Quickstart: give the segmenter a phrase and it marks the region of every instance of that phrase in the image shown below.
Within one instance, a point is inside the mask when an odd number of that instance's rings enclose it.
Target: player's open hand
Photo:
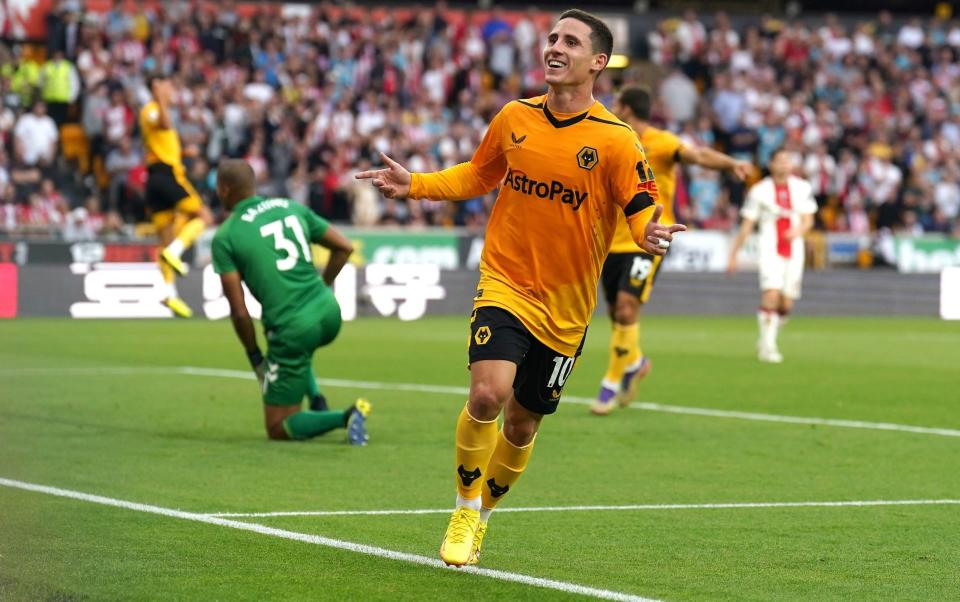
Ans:
[[[748,161],[736,161],[732,169],[734,176],[741,182],[745,181],[753,175],[754,167],[752,163]]]
[[[668,226],[660,224],[659,220],[663,212],[663,205],[656,205],[653,216],[646,226],[645,234],[645,238],[641,246],[646,253],[660,256],[665,255],[673,239],[673,234],[687,230],[686,225],[676,224]]]
[[[381,151],[380,155],[382,160],[387,167],[383,169],[363,171],[355,175],[355,179],[369,179],[385,198],[401,199],[407,197],[410,191],[411,177],[410,172]]]

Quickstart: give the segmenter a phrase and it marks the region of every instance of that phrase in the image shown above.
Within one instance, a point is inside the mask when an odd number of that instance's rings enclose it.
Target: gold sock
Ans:
[[[187,215],[180,212],[175,211],[173,216],[172,225],[170,230],[175,238],[181,231],[185,225],[189,222],[191,218]]]
[[[637,361],[641,356],[639,341],[639,324],[622,325],[615,322],[611,339],[609,361],[607,370],[604,380],[608,383],[620,383],[626,369]]]
[[[458,418],[456,429],[456,458],[457,484],[458,494],[465,499],[473,499],[479,496],[481,487],[483,482],[481,478],[497,443],[497,436],[498,428],[496,419],[484,422],[474,419],[465,406]]]
[[[206,228],[206,224],[202,218],[197,217],[188,221],[180,228],[176,232],[176,237],[182,244],[184,249],[189,248],[194,242],[203,232]]]
[[[484,475],[486,485],[482,490],[482,507],[486,509],[493,509],[496,505],[520,477],[528,464],[536,438],[525,446],[519,447],[508,441],[501,430],[497,440],[497,444]]]
[[[163,280],[167,285],[171,284],[175,281],[176,275],[172,267],[169,266],[166,262],[162,261],[158,261],[159,266],[162,276]]]

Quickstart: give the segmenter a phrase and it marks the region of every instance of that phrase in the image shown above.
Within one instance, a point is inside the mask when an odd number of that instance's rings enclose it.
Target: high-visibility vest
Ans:
[[[11,90],[19,96],[21,101],[21,106],[29,107],[33,99],[34,88],[37,84],[39,79],[40,67],[34,60],[23,60],[12,75],[10,80]]]
[[[45,102],[51,103],[66,103],[70,101],[71,89],[71,77],[70,79],[71,65],[67,60],[45,63],[42,69],[43,77],[42,97]]]

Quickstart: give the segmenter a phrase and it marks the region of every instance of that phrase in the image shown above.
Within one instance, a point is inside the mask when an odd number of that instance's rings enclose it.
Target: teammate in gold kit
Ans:
[[[387,168],[357,174],[357,178],[368,179],[386,196],[456,200],[479,196],[501,185],[487,230],[471,324],[469,355],[471,376],[469,400],[457,419],[455,465],[458,496],[439,554],[445,563],[456,566],[477,563],[490,512],[516,482],[527,465],[541,419],[556,410],[563,388],[578,355],[595,305],[597,281],[620,214],[624,214],[634,241],[650,254],[661,255],[682,226],[660,226],[656,183],[634,132],[592,97],[593,82],[607,64],[614,43],[609,28],[597,18],[577,9],[564,12],[548,37],[543,56],[548,93],[540,97],[510,102],[495,116],[471,161],[435,173],[413,174],[384,155]],[[496,424],[502,410],[504,418],[502,432]]]
[[[636,246],[625,219],[618,217],[618,224],[610,250],[602,271],[601,281],[613,324],[608,367],[597,397],[591,409],[594,414],[605,415],[613,409],[618,401],[621,406],[629,405],[635,394],[637,383],[650,371],[652,364],[642,351],[639,339],[639,318],[641,305],[648,302],[662,258]],[[661,224],[674,224],[673,198],[675,189],[675,171],[678,163],[695,164],[708,168],[729,171],[740,180],[745,180],[753,171],[752,163],[738,160],[709,148],[686,145],[673,134],[649,125],[651,101],[650,95],[644,88],[628,87],[620,91],[613,111],[636,132],[656,179],[660,203],[664,207]]]
[[[179,317],[190,317],[193,311],[179,296],[175,282],[176,274],[185,275],[186,269],[181,256],[213,221],[210,212],[186,177],[179,136],[172,123],[169,106],[174,92],[172,82],[164,76],[153,76],[147,81],[153,100],[145,105],[140,112],[139,122],[145,146],[148,175],[146,189],[146,203],[160,241],[159,262],[164,281],[168,287],[168,293],[164,303]]]

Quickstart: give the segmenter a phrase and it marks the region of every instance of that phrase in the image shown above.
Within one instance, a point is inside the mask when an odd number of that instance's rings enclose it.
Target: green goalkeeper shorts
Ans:
[[[299,405],[310,388],[312,356],[315,350],[331,343],[339,333],[342,323],[340,308],[330,290],[318,303],[312,303],[296,315],[293,320],[267,332],[267,348],[263,396],[264,403],[272,405]]]

